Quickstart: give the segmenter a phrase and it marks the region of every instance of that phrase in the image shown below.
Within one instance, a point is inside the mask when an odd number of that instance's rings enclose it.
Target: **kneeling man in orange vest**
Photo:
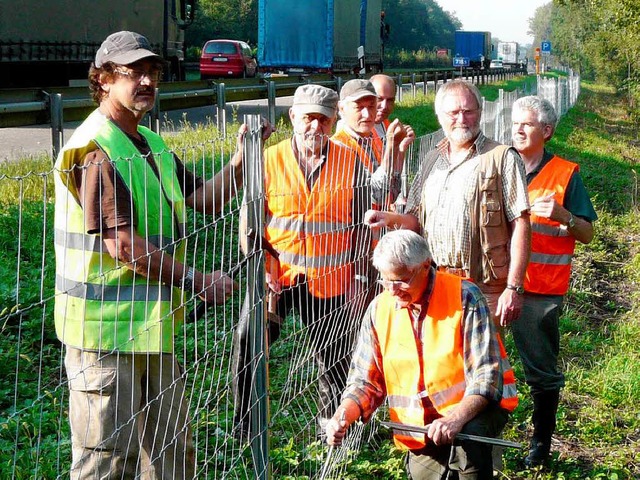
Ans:
[[[365,314],[341,404],[326,427],[328,445],[339,445],[350,425],[357,420],[368,421],[376,409],[388,399],[390,420],[410,426],[427,427],[427,433],[412,433],[407,430],[394,429],[394,441],[398,447],[408,450],[407,471],[411,479],[438,479],[447,477],[448,472],[457,472],[460,479],[491,479],[493,474],[491,445],[454,438],[460,433],[495,437],[500,433],[517,403],[514,375],[484,297],[476,285],[460,277],[434,270],[426,239],[409,229],[386,233],[373,252],[373,264],[380,273],[384,291],[373,300]]]

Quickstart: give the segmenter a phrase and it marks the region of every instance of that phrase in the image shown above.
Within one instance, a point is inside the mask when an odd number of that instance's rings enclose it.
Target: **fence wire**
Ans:
[[[240,249],[239,227],[243,198],[236,196],[213,216],[190,213],[182,219],[184,230],[173,230],[161,248],[172,253],[180,239],[187,245],[182,260],[203,272],[233,272],[239,287],[223,305],[202,308],[198,290],[188,291],[177,303],[186,313],[184,323],[173,323],[174,310],[158,320],[173,329],[171,345],[179,366],[163,367],[166,380],[157,393],[145,389],[146,398],[121,427],[96,445],[97,451],[113,441],[132,449],[139,433],[134,424],[165,449],[155,451],[151,463],[173,449],[173,463],[163,466],[165,472],[192,468],[194,478],[211,479],[291,478],[359,478],[352,465],[362,448],[375,448],[392,436],[375,421],[352,427],[342,447],[330,449],[324,444],[322,424],[338,405],[341,384],[328,376],[344,379],[362,311],[373,292],[365,290],[354,296],[345,296],[342,304],[319,306],[300,296],[310,287],[309,270],[301,269],[296,284],[284,287],[279,298],[281,309],[273,308],[279,300],[269,298],[263,285],[265,261],[269,272],[270,253],[264,249],[262,234],[270,219],[264,215],[264,171],[248,169],[243,187],[228,177],[224,187],[239,191],[244,187],[244,204],[250,213],[253,236],[248,249]],[[56,336],[53,319],[55,298],[71,293],[59,283],[57,294],[54,244],[66,248],[54,224],[54,182],[61,174],[86,175],[90,166],[80,166],[69,172],[44,167],[49,160],[0,175],[0,246],[10,260],[0,265],[0,357],[4,370],[0,384],[0,478],[69,478],[72,445],[69,418],[70,386],[73,392],[80,377],[84,381],[92,367],[118,354],[115,349],[104,349],[94,357],[95,364],[84,364],[72,376],[64,369],[65,352]],[[370,252],[370,246],[336,244],[347,239],[346,233],[362,227],[360,215],[349,224],[341,224],[348,192],[336,190],[317,192],[318,198],[333,198],[332,211],[324,212],[333,222],[312,225],[305,233],[334,256],[318,254],[308,265],[321,270],[333,281],[347,283],[345,279],[331,273],[343,253],[352,261],[363,260]],[[207,179],[220,172],[236,150],[235,138],[216,137],[205,143],[171,142],[172,151],[196,176]],[[482,131],[503,143],[510,140],[510,107],[517,97],[531,92],[502,93],[497,101],[483,103]],[[538,79],[537,92],[552,101],[562,115],[575,103],[579,92],[579,76],[558,79]],[[242,318],[253,318],[254,325],[269,325],[271,347],[252,348],[241,362],[234,341]],[[402,177],[402,201],[425,155],[443,137],[440,131],[417,138],[407,156]],[[281,171],[269,179],[277,186],[271,193],[269,208],[305,209],[312,197],[287,196],[287,172]],[[150,414],[157,403],[182,404],[181,419],[172,424],[156,424]],[[245,160],[262,165],[259,128],[253,128],[244,140]],[[238,391],[244,380],[250,392],[246,408],[238,410]],[[86,251],[69,256],[68,271],[84,264]],[[326,173],[328,183],[346,174],[343,167]],[[142,465],[133,464],[131,478],[145,478]],[[354,192],[368,192],[366,183],[355,183]],[[162,287],[145,285],[143,294],[150,295]],[[272,146],[289,135],[285,131],[269,141]],[[366,206],[370,193],[361,193],[359,208]],[[260,378],[260,361],[269,365],[265,378]],[[151,357],[143,354],[133,362],[147,362]],[[149,324],[137,334],[149,337]],[[105,249],[100,238],[93,249]],[[104,269],[98,273],[106,277],[114,271]],[[266,415],[260,416],[260,407],[266,405]],[[192,434],[192,447],[185,439]],[[376,416],[385,417],[384,407]],[[127,373],[134,375],[134,364]]]

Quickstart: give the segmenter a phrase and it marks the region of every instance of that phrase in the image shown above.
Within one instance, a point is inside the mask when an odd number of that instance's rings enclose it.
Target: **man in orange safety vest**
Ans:
[[[478,287],[467,279],[434,269],[426,239],[409,229],[391,231],[381,238],[373,253],[373,264],[380,273],[384,291],[373,300],[364,316],[342,401],[326,428],[327,442],[331,445],[340,444],[349,426],[358,419],[368,421],[376,409],[387,399],[391,421],[411,426],[427,427],[428,433],[412,433],[408,430],[394,429],[394,440],[397,446],[408,451],[407,468],[410,478],[419,480],[448,478],[450,472],[462,478],[491,479],[493,474],[491,444],[455,439],[460,432],[495,438],[499,434],[517,403],[515,379],[485,298]]]

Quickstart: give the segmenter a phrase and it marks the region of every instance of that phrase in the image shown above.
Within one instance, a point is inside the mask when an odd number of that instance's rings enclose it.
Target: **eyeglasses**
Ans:
[[[420,269],[416,269],[416,270],[413,274],[410,279],[406,281],[402,280],[378,280],[376,281],[386,289],[390,290],[394,287],[403,290],[407,290],[411,287],[411,283],[412,283],[417,274]]]
[[[301,116],[302,121],[305,125],[309,125],[317,120],[318,124],[325,126],[330,125],[334,119],[321,114],[317,114],[313,115],[306,114]]]
[[[457,110],[449,112],[445,111],[443,112],[453,120],[457,119],[461,113],[464,118],[469,117],[476,114],[479,110],[480,109],[459,109],[461,110]]]
[[[117,68],[114,70],[117,74],[131,78],[132,81],[136,82],[140,82],[144,76],[148,77],[152,82],[158,82],[160,78],[161,74],[161,70],[152,70],[148,71],[142,70]]]

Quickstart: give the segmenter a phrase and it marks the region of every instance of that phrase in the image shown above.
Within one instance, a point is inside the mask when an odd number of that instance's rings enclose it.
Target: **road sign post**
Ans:
[[[541,46],[540,48],[541,54],[546,56],[550,55],[551,51],[551,43],[548,41],[543,41],[542,43],[541,41]]]
[[[462,75],[464,67],[468,67],[470,63],[470,59],[467,57],[463,57],[457,56],[453,58],[453,66],[458,68],[459,66],[461,75]]]

